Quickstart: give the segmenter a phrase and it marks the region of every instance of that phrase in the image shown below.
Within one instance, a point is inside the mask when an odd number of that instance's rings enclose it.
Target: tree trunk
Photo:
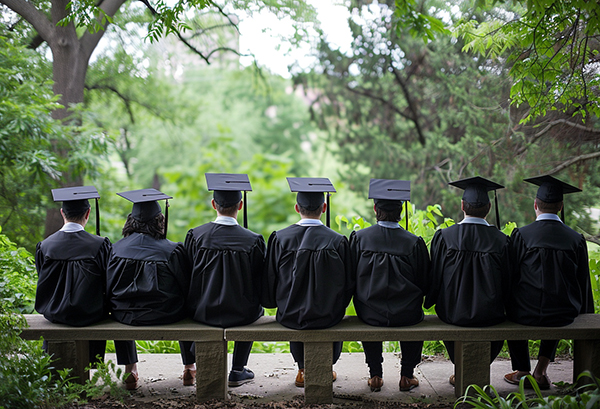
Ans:
[[[82,48],[73,24],[62,26],[57,25],[58,21],[66,17],[68,0],[53,0],[52,5],[52,21],[55,26],[51,37],[48,42],[52,51],[53,61],[53,67],[54,93],[61,96],[60,101],[64,108],[56,110],[52,113],[53,118],[64,122],[71,121],[80,122],[80,118],[71,117],[69,110],[71,105],[83,102],[85,80],[88,64],[89,56]],[[51,235],[62,227],[63,223],[58,207],[47,209],[44,238]],[[82,177],[74,175],[66,168],[60,180],[60,187],[67,187],[82,185]],[[54,150],[58,157],[66,158],[69,154],[69,147],[54,143]]]

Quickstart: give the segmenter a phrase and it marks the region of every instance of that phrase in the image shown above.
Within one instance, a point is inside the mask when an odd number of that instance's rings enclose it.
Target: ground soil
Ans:
[[[357,408],[376,409],[450,409],[453,407],[445,403],[434,403],[420,402],[408,403],[356,400],[351,400],[341,403],[342,399],[334,399],[339,403],[327,404],[320,404],[305,405],[303,397],[300,395],[292,400],[283,402],[266,402],[260,403],[252,402],[247,399],[242,400],[234,398],[225,402],[221,401],[211,401],[201,404],[188,400],[183,400],[167,399],[150,402],[141,402],[128,400],[120,401],[107,398],[94,401],[79,407],[81,409],[120,409],[124,408],[145,409],[292,409],[296,408],[319,409],[353,409]]]

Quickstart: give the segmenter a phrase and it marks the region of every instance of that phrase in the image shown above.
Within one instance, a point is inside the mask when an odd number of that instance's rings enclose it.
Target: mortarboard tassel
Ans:
[[[168,222],[168,210],[170,206],[168,200],[169,199],[166,199],[165,208],[165,221],[164,236],[165,240],[167,236]]]
[[[100,236],[100,214],[99,209],[98,198],[95,199],[96,205],[96,235],[99,236]]]
[[[561,210],[561,219],[564,224],[565,222],[565,214],[564,207],[564,203],[563,201],[563,206]]]
[[[498,191],[494,190],[495,200],[495,205],[496,221],[497,227],[500,231],[501,230],[500,223],[499,211],[498,206],[497,192]]]
[[[244,191],[243,202],[244,200],[243,207],[243,227],[247,229],[248,228],[247,213],[247,200],[246,191]]]
[[[326,226],[329,227],[330,227],[330,198],[331,194],[329,193],[327,193],[327,200],[326,219]]]

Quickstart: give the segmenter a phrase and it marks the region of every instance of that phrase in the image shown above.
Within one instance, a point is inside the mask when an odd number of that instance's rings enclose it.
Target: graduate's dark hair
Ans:
[[[143,222],[136,220],[129,214],[126,222],[122,230],[123,237],[127,237],[134,233],[140,233],[148,235],[156,239],[160,239],[164,238],[165,216],[161,213],[149,221]]]
[[[476,207],[472,205],[468,202],[467,201],[463,201],[463,209],[466,215],[474,217],[485,218],[489,212],[491,208],[491,203],[487,203],[486,205],[482,206]]]
[[[375,207],[376,217],[377,221],[382,221],[399,222],[401,218],[402,206],[392,210],[384,210],[379,207],[375,203]]]
[[[310,210],[304,207],[299,204],[296,205],[298,205],[299,213],[303,216],[313,218],[320,218],[323,212],[322,211],[322,206],[320,206],[316,209],[314,210]]]
[[[66,210],[63,206],[62,210],[65,217],[68,222],[72,222],[81,224],[85,221],[85,217],[87,212],[89,209],[75,211],[71,210],[72,211]]]
[[[216,209],[219,213],[220,214],[224,216],[234,217],[236,213],[238,210],[239,204],[240,202],[236,203],[235,205],[231,206],[224,207],[220,205],[215,201],[215,205]]]
[[[543,213],[549,213],[558,214],[560,211],[563,205],[563,201],[562,201],[551,203],[546,202],[536,197],[535,202],[539,211]]]

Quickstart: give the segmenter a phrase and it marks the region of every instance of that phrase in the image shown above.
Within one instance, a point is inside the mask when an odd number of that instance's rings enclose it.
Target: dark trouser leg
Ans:
[[[529,352],[528,344],[528,340],[508,340],[507,343],[510,355],[512,367],[514,371],[526,372],[530,372],[531,368]]]
[[[558,346],[559,340],[541,340],[540,345],[538,357],[542,357],[549,358],[550,362],[554,362],[556,351]]]
[[[362,341],[362,344],[365,356],[365,361],[369,368],[370,377],[378,376],[382,378],[382,364],[383,360],[382,351],[382,342],[372,342]]]
[[[332,364],[335,364],[339,359],[340,358],[343,346],[343,342],[339,341],[341,342],[334,342],[333,345],[333,353]]]
[[[302,342],[290,341],[290,351],[295,361],[298,365],[298,369],[304,369],[304,347]],[[343,345],[343,342],[333,342],[333,356],[332,363],[335,364],[338,360],[341,354],[342,349]]]
[[[290,341],[290,351],[294,359],[294,360],[298,365],[299,370],[304,368],[304,352],[303,343],[301,342],[294,341]]]
[[[89,343],[89,363],[93,364],[97,362],[104,362],[105,353],[106,347],[106,340],[90,340]],[[43,351],[48,352],[48,342],[44,339],[42,346]],[[99,359],[95,358],[99,355]]]
[[[183,365],[191,365],[195,363],[195,342],[191,341],[179,341],[180,351],[181,356]]]
[[[495,359],[499,353],[502,349],[504,341],[492,341],[490,349],[490,365]],[[444,343],[451,361],[453,363],[455,363],[454,358],[454,341],[444,341]]]
[[[401,353],[401,376],[405,376],[409,378],[413,377],[414,368],[420,363],[423,345],[423,341],[400,341]]]
[[[493,341],[491,342],[490,355],[490,364],[494,361],[501,351],[504,345],[504,341]]]
[[[232,370],[242,371],[247,364],[252,347],[253,343],[252,341],[247,342],[245,341],[238,341],[234,343],[234,347],[232,363]]]
[[[135,341],[114,341],[117,360],[118,365],[130,365],[138,362],[138,358],[136,348]]]
[[[89,357],[90,363],[104,362],[105,353],[106,347],[106,340],[96,340],[89,342]],[[95,358],[98,356],[100,358]]]

